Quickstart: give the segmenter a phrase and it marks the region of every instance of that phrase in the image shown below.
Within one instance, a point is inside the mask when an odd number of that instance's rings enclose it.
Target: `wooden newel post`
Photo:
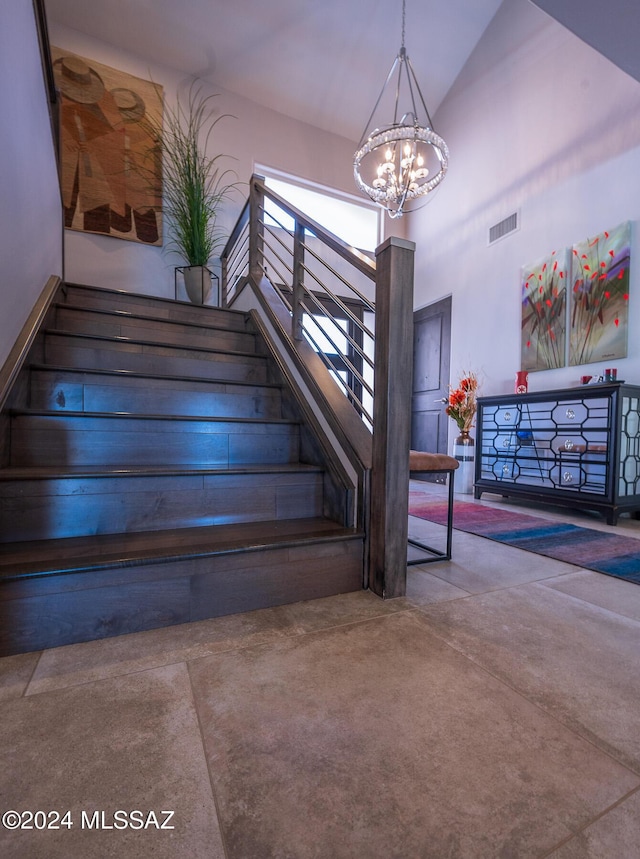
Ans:
[[[411,405],[413,362],[413,309],[414,243],[391,236],[376,251],[375,378],[373,421],[373,448],[371,478],[369,587],[379,596],[388,598],[402,596],[406,591],[408,519],[409,453],[411,434]]]
[[[262,177],[254,176],[251,181],[249,198],[250,202],[249,266],[251,276],[256,284],[260,283],[264,272],[262,267],[263,263],[264,238],[263,229],[264,197],[264,193],[256,180],[262,180]]]

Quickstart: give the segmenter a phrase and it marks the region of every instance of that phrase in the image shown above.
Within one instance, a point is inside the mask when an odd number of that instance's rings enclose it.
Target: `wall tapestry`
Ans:
[[[571,366],[627,357],[629,278],[631,222],[625,222],[611,231],[607,231],[574,245],[572,257],[572,287],[570,299],[570,351],[569,362]]]
[[[153,245],[162,245],[161,203],[162,181],[160,146],[154,136],[151,123],[160,128],[162,121],[162,89],[152,83],[56,48],[52,47],[56,82],[61,98],[61,132],[62,190],[66,228],[107,235]]]
[[[567,250],[563,249],[530,266],[522,268],[521,287],[522,315],[521,322],[521,369],[529,371],[545,370],[565,366],[566,334],[566,289],[569,255]]]

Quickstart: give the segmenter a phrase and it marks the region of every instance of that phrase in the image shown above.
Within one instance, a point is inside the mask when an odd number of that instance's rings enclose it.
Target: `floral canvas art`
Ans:
[[[574,246],[572,254],[570,313],[570,366],[626,357],[627,352],[630,248],[631,230],[630,222],[625,222],[612,230],[603,232]]]
[[[566,334],[566,288],[568,273],[568,251],[564,249],[552,254],[532,265],[526,266],[522,269],[521,286],[521,369],[528,371],[546,370],[565,366]]]

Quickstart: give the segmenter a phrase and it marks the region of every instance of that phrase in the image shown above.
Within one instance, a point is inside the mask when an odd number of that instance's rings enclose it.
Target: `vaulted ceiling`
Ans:
[[[402,41],[402,0],[221,0],[45,0],[50,27],[57,22],[125,50],[152,63],[157,62],[184,73],[209,79],[217,86],[245,96],[275,110],[355,140],[359,138]],[[502,0],[407,0],[405,43],[430,112],[434,113],[495,13]]]
[[[153,64],[159,63],[182,73],[210,79],[214,85],[245,96],[275,110],[358,141],[402,40],[402,0],[183,0],[45,0],[50,26],[58,23],[125,50]],[[499,0],[407,0],[405,45],[432,116],[435,112],[501,4]],[[640,2],[632,0],[526,0],[504,0],[508,2],[535,3],[634,77],[640,75],[640,54],[636,47],[640,33]]]
[[[587,43],[605,56],[629,75],[640,81],[640,52],[637,47],[640,36],[640,3],[636,0],[546,0],[532,0],[536,5],[545,11]]]

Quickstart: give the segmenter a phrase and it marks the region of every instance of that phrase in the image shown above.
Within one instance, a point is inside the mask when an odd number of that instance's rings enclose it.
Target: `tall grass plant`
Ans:
[[[216,94],[203,95],[202,86],[193,83],[184,102],[178,98],[175,108],[165,106],[162,132],[158,137],[163,158],[163,211],[167,218],[170,240],[167,247],[178,253],[189,266],[207,266],[227,238],[218,223],[220,207],[236,188],[237,183],[230,180],[236,175],[231,169],[222,169],[219,162],[228,156],[221,154],[211,155],[213,133],[219,122],[230,115],[224,114],[216,116],[212,104]]]

